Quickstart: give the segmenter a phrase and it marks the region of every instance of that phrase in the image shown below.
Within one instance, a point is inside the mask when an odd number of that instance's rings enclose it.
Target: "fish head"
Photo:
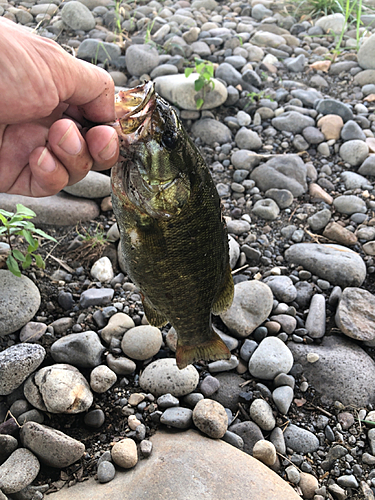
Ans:
[[[193,146],[178,118],[175,111],[166,101],[156,94],[153,82],[147,82],[142,85],[120,93],[116,97],[116,121],[113,125],[116,129],[120,139],[120,147],[121,161],[112,170],[112,180],[113,194],[121,199],[127,199],[142,212],[154,218],[169,218],[179,214],[190,198],[192,176],[194,176],[193,159]]]

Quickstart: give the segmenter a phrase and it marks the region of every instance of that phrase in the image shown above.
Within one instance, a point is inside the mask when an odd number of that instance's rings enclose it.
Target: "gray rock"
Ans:
[[[100,365],[105,348],[101,343],[99,337],[95,331],[86,331],[79,333],[74,333],[63,337],[54,342],[51,347],[51,354],[54,360],[58,363],[65,363],[84,368],[91,368]]]
[[[245,421],[230,426],[229,429],[232,432],[238,435],[242,438],[244,444],[243,449],[244,452],[252,456],[254,444],[264,438],[262,432],[258,425],[256,423],[249,421]]]
[[[375,64],[373,56],[375,49],[375,35],[373,34],[368,38],[366,40],[365,38],[358,51],[358,62],[360,66],[364,69],[375,69]]]
[[[250,43],[262,47],[271,47],[276,48],[281,45],[285,45],[286,41],[282,36],[267,31],[263,31],[259,30],[261,31],[256,31],[252,38],[251,37]]]
[[[243,440],[241,437],[234,433],[230,431],[226,431],[226,432],[222,438],[222,440],[241,450],[243,450],[244,444]]]
[[[256,327],[262,324],[271,312],[273,304],[273,297],[270,288],[262,282],[255,280],[238,283],[235,285],[233,302],[230,308],[220,315],[221,319],[235,337],[244,338],[248,336],[254,331]]]
[[[0,269],[0,315],[1,319],[0,326],[0,337],[4,336],[17,331],[32,319],[38,310],[41,302],[41,297],[38,289],[34,283],[26,276],[17,277],[7,270]]]
[[[319,129],[315,127],[310,126],[305,128],[302,132],[303,136],[308,143],[311,144],[318,144],[322,143],[325,139],[324,135],[322,133]]]
[[[96,23],[94,17],[88,8],[79,1],[70,1],[64,5],[61,11],[61,18],[63,22],[67,25],[73,30],[78,30],[89,31],[94,28]]]
[[[361,188],[365,189],[370,187],[368,180],[364,177],[354,172],[350,172],[346,171],[341,173],[341,179],[344,181],[346,189],[354,189]]]
[[[288,385],[278,387],[273,391],[272,396],[274,402],[278,409],[283,415],[287,414],[291,404],[293,400],[294,394],[293,388]]]
[[[253,208],[252,213],[263,219],[268,220],[275,220],[278,216],[280,212],[279,206],[273,199],[269,198],[262,199],[264,200],[259,200],[255,203]]]
[[[315,102],[315,109],[320,113],[324,115],[334,114],[341,116],[344,122],[348,121],[353,119],[353,114],[350,108],[345,104],[339,101],[332,99],[323,99]]]
[[[224,144],[232,141],[232,135],[230,130],[227,126],[220,122],[216,120],[207,118],[196,121],[192,127],[192,132],[195,137],[200,137],[203,142],[209,145],[213,145],[215,143]]]
[[[321,338],[325,334],[326,322],[326,307],[325,298],[323,294],[315,294],[312,298],[308,315],[305,323],[305,327],[310,337],[315,338]]]
[[[331,32],[335,34],[340,34],[345,25],[345,16],[341,13],[329,14],[331,15],[324,16],[319,19],[318,20],[315,25],[323,28],[324,32],[327,33]]]
[[[373,154],[372,154],[366,158],[359,168],[358,171],[359,174],[367,176],[374,176],[375,174],[375,155]]]
[[[232,236],[228,235],[229,237],[229,255],[230,265],[231,269],[234,269],[238,260],[240,256],[240,247],[238,243]]]
[[[319,441],[317,437],[311,432],[307,430],[297,426],[291,423],[285,430],[284,435],[286,445],[294,451],[301,454],[311,453],[317,450],[319,446]]]
[[[304,115],[295,111],[289,111],[278,116],[272,119],[272,126],[281,131],[287,131],[296,134],[302,133],[303,129],[307,127],[311,127],[315,125],[315,120],[307,115]]]
[[[262,147],[262,142],[260,138],[257,133],[246,128],[242,127],[237,133],[235,137],[235,141],[238,147],[241,149],[256,151]]]
[[[300,55],[294,58],[288,58],[285,62],[285,64],[288,70],[295,73],[304,71],[305,64],[306,62],[306,58],[304,54],[300,54]]]
[[[73,414],[82,412],[88,410],[92,404],[93,398],[89,385],[78,369],[72,366],[63,364],[56,364],[42,368],[26,380],[24,387],[24,393],[26,398],[32,405],[40,410],[52,413],[64,413]]]
[[[266,191],[272,188],[287,189],[296,197],[300,196],[307,191],[306,174],[306,167],[302,159],[296,155],[285,155],[285,157],[272,158],[262,165],[254,169],[251,173],[250,178],[255,181],[261,191]]]
[[[20,435],[23,445],[33,451],[38,458],[44,463],[52,467],[62,468],[70,465],[80,459],[86,450],[84,444],[56,429],[33,422],[27,422],[20,431]]]
[[[129,73],[133,76],[140,76],[144,74],[148,74],[158,65],[159,61],[159,55],[156,49],[150,45],[141,45],[135,44],[128,47],[125,54],[126,66]]]
[[[350,286],[360,286],[366,278],[366,267],[361,257],[356,253],[343,246],[337,245],[323,245],[312,243],[300,243],[291,246],[285,253],[286,260],[293,263],[301,266],[323,279],[327,280],[333,285],[337,285],[343,288]]]
[[[210,85],[206,87],[203,94],[203,90],[198,92],[195,89],[194,85],[199,76],[197,73],[193,73],[187,78],[182,74],[171,75],[165,76],[161,76],[155,79],[155,89],[163,98],[182,109],[196,111],[198,107],[196,103],[198,98],[203,98],[204,100],[201,110],[216,108],[225,102],[227,98],[227,90],[223,83],[216,79],[213,79],[214,87]],[[164,66],[163,64],[158,69]]]
[[[271,380],[281,373],[288,373],[293,365],[293,356],[289,348],[277,337],[268,337],[263,339],[249,360],[249,372],[254,377],[266,380]]]
[[[187,429],[191,427],[193,422],[193,412],[190,408],[172,407],[166,409],[163,413],[160,419],[160,423],[174,428],[181,429]]]
[[[38,215],[33,220],[34,225],[74,226],[80,222],[89,221],[98,217],[100,212],[99,207],[94,201],[85,199],[79,199],[64,193],[60,193],[56,195],[42,198],[36,198],[18,195],[13,195],[2,193],[0,195],[0,205],[5,210],[15,212],[16,204],[20,203],[26,206]]]
[[[321,93],[314,89],[309,88],[311,89],[297,89],[291,90],[290,94],[295,98],[296,98],[302,101],[303,105],[307,107],[313,107],[316,100],[320,99],[323,97]]]
[[[241,219],[240,220],[234,219],[232,220],[228,220],[227,223],[227,229],[229,234],[240,235],[242,234],[250,231],[250,226],[249,222],[246,221]]]
[[[108,367],[104,365],[99,365],[91,371],[90,376],[90,386],[92,390],[98,393],[103,393],[107,391],[116,382],[117,378],[116,373],[114,372]]]
[[[133,373],[136,369],[136,365],[134,361],[127,358],[123,356],[116,357],[111,354],[107,354],[107,363],[110,369],[114,371],[118,375],[128,375]]]
[[[256,87],[260,88],[262,84],[262,81],[259,75],[253,70],[247,69],[242,75],[242,79],[247,83],[255,87]]]
[[[154,448],[151,456],[146,460],[141,460],[132,471],[118,471],[115,478],[109,483],[98,486],[93,477],[83,483],[78,483],[70,488],[64,488],[53,494],[56,500],[70,500],[76,498],[82,500],[101,500],[105,498],[120,498],[124,496],[124,490],[129,498],[144,498],[144,491],[158,491],[164,500],[172,500],[188,498],[231,500],[238,498],[246,492],[247,500],[255,500],[274,497],[280,500],[296,500],[300,498],[288,484],[263,464],[223,441],[210,439],[193,430],[175,433],[159,431],[151,438]]]
[[[375,403],[375,394],[372,388],[375,381],[375,363],[366,352],[347,338],[335,336],[323,337],[321,346],[290,343],[288,345],[292,352],[296,363],[301,363],[304,375],[320,396],[324,404],[332,404],[336,401],[340,401],[346,406],[351,405],[364,406]],[[310,363],[307,359],[308,352],[316,354],[320,357],[316,362]]]
[[[366,290],[358,288],[352,288],[348,287],[344,289],[336,311],[335,320],[337,327],[346,335],[354,339],[373,343],[375,339],[375,298],[373,294]]]
[[[110,177],[99,172],[93,171],[91,170],[82,180],[73,185],[64,187],[64,191],[71,195],[79,197],[92,199],[97,198],[103,198],[110,195],[111,191],[110,181]],[[78,2],[69,2],[66,6],[70,5],[72,3],[80,3]]]
[[[105,415],[102,409],[94,409],[85,414],[84,419],[85,426],[86,425],[94,429],[98,429],[99,428],[104,424],[105,420]]]
[[[295,300],[297,296],[297,291],[292,280],[286,276],[270,276],[264,279],[264,281],[271,289],[275,297],[278,301],[287,303],[291,302]]]
[[[283,331],[289,334],[293,333],[297,325],[296,318],[288,314],[276,314],[278,315],[271,316],[270,319],[271,321],[275,321],[279,323],[282,327]]]
[[[169,393],[176,397],[182,396],[190,393],[197,387],[199,380],[199,375],[194,366],[190,365],[180,371],[177,367],[176,360],[172,358],[166,358],[154,361],[148,365],[142,373],[139,380],[140,385],[143,390],[151,392],[154,396],[159,396],[166,393]]]
[[[8,434],[0,434],[0,465],[4,463],[9,457],[17,448],[18,446],[18,442],[16,438]]]
[[[331,218],[332,214],[330,210],[328,209],[323,209],[308,218],[307,221],[309,225],[313,231],[319,231],[325,228],[326,226],[329,222]]]
[[[85,60],[89,62],[94,62],[107,63],[117,60],[121,55],[121,50],[119,46],[115,44],[89,38],[82,41],[78,48],[77,57]]]
[[[276,424],[275,418],[272,412],[272,408],[270,406],[265,400],[261,399],[255,399],[250,406],[250,417],[262,430],[267,431],[272,431]]]
[[[210,376],[212,375],[207,375],[203,380],[200,385],[200,390],[205,397],[209,397],[217,391],[220,387],[220,381],[215,377]]]
[[[43,323],[37,322],[29,322],[20,330],[20,340],[23,344],[25,342],[33,343],[38,341],[45,333],[47,329],[47,325]]]
[[[106,305],[110,303],[112,299],[115,291],[111,288],[102,288],[98,289],[92,288],[81,293],[80,300],[80,306],[83,308],[87,308],[91,306],[100,305]]]
[[[340,148],[339,153],[342,159],[346,162],[353,166],[360,166],[367,157],[369,153],[369,148],[365,141],[359,140],[349,140],[343,144]]]
[[[251,171],[257,166],[259,165],[260,161],[259,156],[255,153],[251,151],[245,150],[240,149],[240,150],[234,152],[231,157],[231,161],[235,169]]]
[[[282,429],[279,427],[275,427],[271,433],[269,438],[275,447],[277,452],[283,454],[281,455],[285,455],[286,451],[286,448],[284,436]]]
[[[251,11],[251,16],[258,21],[260,21],[265,18],[268,17],[272,17],[273,13],[273,12],[264,5],[262,4],[255,4]]]
[[[27,487],[35,479],[39,472],[40,468],[40,464],[38,460],[32,452],[25,448],[19,448],[13,452],[10,456],[0,467],[0,491],[6,494],[13,494]]]
[[[358,140],[365,141],[366,137],[363,131],[357,122],[353,121],[354,120],[350,120],[346,122],[341,130],[341,138],[345,141]]]
[[[145,360],[150,358],[159,352],[163,339],[159,329],[150,325],[140,325],[130,329],[124,334],[121,344],[121,347],[124,354],[132,359],[139,360]]]
[[[240,399],[240,393],[244,390],[239,386],[244,382],[241,376],[235,373],[231,372],[225,372],[223,373],[218,373],[215,377],[220,382],[220,386],[218,390],[213,394],[209,397],[212,399],[219,402],[220,404],[234,412],[237,410]]]
[[[195,405],[193,412],[193,422],[196,427],[205,434],[215,439],[222,438],[227,430],[228,424],[228,416],[223,406],[219,403],[210,399],[202,399]]]
[[[44,359],[46,353],[44,348],[37,344],[22,343],[9,347],[0,353],[0,396],[4,396],[10,394],[21,385],[32,372],[37,369]]]
[[[287,189],[279,189],[274,188],[267,190],[265,193],[266,198],[270,198],[274,200],[277,204],[280,209],[284,209],[288,207],[293,203],[293,198],[294,200],[293,194]]]
[[[175,65],[171,64],[162,64],[162,65],[155,68],[151,71],[150,76],[152,80],[155,80],[160,77],[170,75],[177,75],[178,73],[178,69]],[[162,95],[162,93],[158,90],[158,94]]]
[[[356,213],[366,213],[367,209],[365,201],[357,196],[353,195],[343,195],[336,198],[333,203],[334,206],[338,212],[349,215]]]
[[[208,365],[208,369],[210,373],[214,373],[226,371],[229,371],[236,368],[238,366],[239,362],[237,356],[233,355],[232,354],[229,360],[219,360],[211,362]]]
[[[229,85],[236,87],[237,85],[242,83],[242,77],[241,73],[234,68],[231,64],[224,62],[218,66],[215,72],[215,77],[225,81]]]
[[[107,461],[104,461],[99,464],[97,471],[98,482],[102,484],[110,481],[115,477],[116,471],[114,466],[111,462]]]
[[[179,406],[179,400],[170,394],[169,395],[168,393],[161,396],[157,399],[157,404],[160,410],[161,409],[166,409],[171,407],[175,407]]]

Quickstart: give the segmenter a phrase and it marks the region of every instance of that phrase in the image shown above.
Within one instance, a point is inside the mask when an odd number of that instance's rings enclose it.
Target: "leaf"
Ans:
[[[0,210],[0,221],[5,225],[9,224],[8,223],[8,220],[7,219],[1,212]]]
[[[35,259],[37,267],[40,268],[45,269],[45,263],[41,256],[38,254],[34,254]]]
[[[0,228],[0,234],[5,233],[7,230],[7,228],[3,226],[3,227]]]
[[[25,269],[29,268],[32,262],[32,259],[30,254],[28,253],[25,258],[25,260],[22,264],[22,268]]]
[[[24,237],[29,245],[33,246],[35,244],[35,240],[30,232],[31,231],[26,230],[22,230],[20,234]]]
[[[43,231],[39,229],[34,229],[34,231],[33,232],[43,237],[52,241],[57,242],[57,240],[53,237],[49,235]]]
[[[331,61],[327,60],[323,60],[325,61],[317,61],[311,64],[310,67],[311,68],[317,71],[320,70],[327,73],[331,65]]]
[[[6,217],[11,217],[15,214],[2,209],[0,209],[0,214],[1,214]]]
[[[19,250],[18,249],[14,249],[12,252],[13,255],[15,259],[19,260],[19,261],[23,262],[25,261],[25,257],[23,253]]]
[[[190,76],[193,73],[194,69],[192,68],[186,68],[185,71],[185,76],[186,78]]]
[[[21,204],[17,204],[17,214],[20,214],[32,217],[34,217],[36,216],[35,212]]]
[[[21,273],[18,264],[12,255],[9,255],[6,261],[6,263],[8,268],[15,276],[20,277],[21,277]]]
[[[195,85],[194,87],[197,92],[201,90],[205,84],[204,80],[203,80],[199,78],[195,81]]]
[[[204,102],[205,101],[201,98],[198,98],[196,102],[196,105],[197,109],[200,109],[202,106]]]

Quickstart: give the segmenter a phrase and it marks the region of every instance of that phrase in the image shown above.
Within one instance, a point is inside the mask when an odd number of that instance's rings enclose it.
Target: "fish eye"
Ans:
[[[163,133],[162,139],[162,143],[166,148],[171,150],[175,148],[177,144],[177,135],[172,133],[168,131],[167,131]]]

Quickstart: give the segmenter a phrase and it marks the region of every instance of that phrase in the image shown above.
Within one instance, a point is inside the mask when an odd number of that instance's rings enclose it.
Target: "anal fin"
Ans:
[[[217,334],[213,332],[212,339],[201,344],[195,345],[177,345],[176,358],[177,365],[179,369],[183,369],[188,365],[200,360],[210,361],[226,359],[230,359],[231,354],[228,348]]]
[[[142,301],[144,309],[145,314],[147,319],[150,324],[151,325],[159,328],[162,327],[168,323],[168,321],[163,314],[158,311],[153,305],[147,297],[142,294]]]
[[[228,263],[228,265],[225,274],[225,276],[222,282],[221,286],[216,295],[214,304],[213,304],[211,312],[216,315],[228,309],[232,303],[233,299],[234,291],[234,285],[230,267]]]

